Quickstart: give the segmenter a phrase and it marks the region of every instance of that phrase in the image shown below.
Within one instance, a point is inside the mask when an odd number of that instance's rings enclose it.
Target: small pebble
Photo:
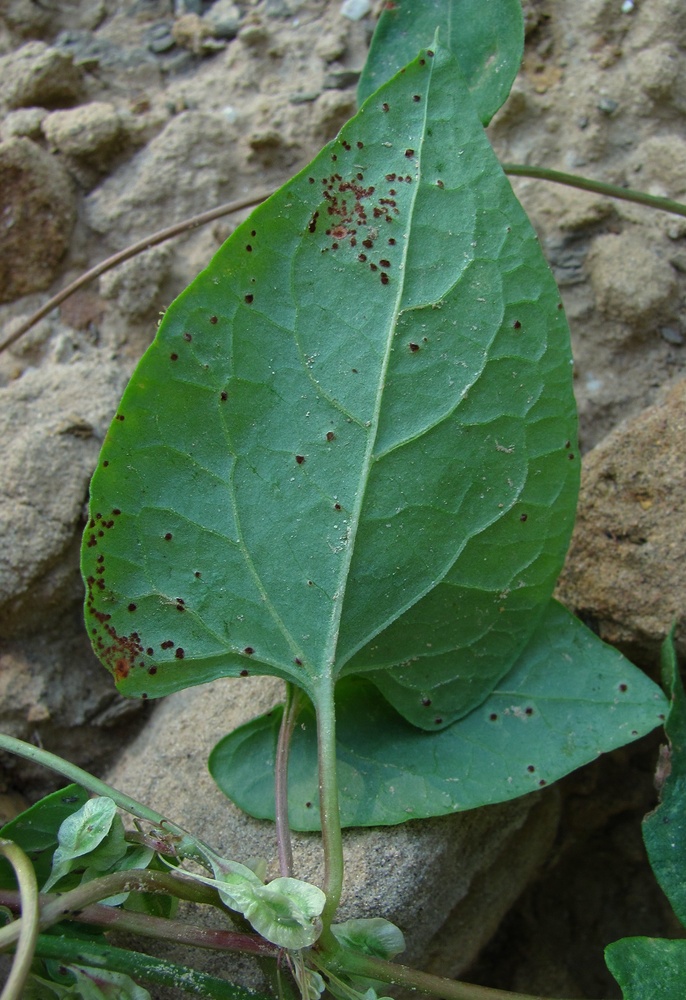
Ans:
[[[663,339],[668,343],[674,346],[682,346],[684,343],[684,337],[682,333],[673,327],[660,327],[660,333]]]
[[[341,15],[353,21],[359,21],[371,11],[371,3],[367,0],[345,0],[341,6],[340,11]]]
[[[610,98],[601,98],[596,105],[599,111],[609,115],[616,111],[619,106],[619,102]]]

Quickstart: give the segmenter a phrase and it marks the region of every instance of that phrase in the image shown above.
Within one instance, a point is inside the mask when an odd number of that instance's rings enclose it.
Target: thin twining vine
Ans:
[[[76,292],[99,276],[137,255],[174,237],[203,226],[220,218],[260,204],[275,192],[269,191],[256,194],[226,203],[206,212],[198,214],[152,234],[107,258],[84,273],[52,297],[0,342],[0,353],[15,343],[49,313]],[[504,172],[508,175],[534,178],[562,184],[608,197],[631,202],[686,217],[686,205],[668,197],[656,196],[633,189],[543,167],[507,163],[502,165]]]

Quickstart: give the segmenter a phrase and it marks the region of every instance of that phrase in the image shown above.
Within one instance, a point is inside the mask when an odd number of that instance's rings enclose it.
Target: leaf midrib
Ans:
[[[322,665],[327,675],[333,680],[339,636],[341,619],[358,530],[372,467],[377,460],[374,451],[378,433],[383,397],[394,339],[404,293],[413,218],[421,181],[421,167],[425,141],[429,106],[429,97],[435,64],[433,60],[428,60],[428,78],[425,88],[424,108],[422,122],[421,141],[417,141],[417,180],[413,188],[406,229],[407,235],[403,246],[402,263],[398,269],[400,275],[393,313],[389,325],[389,332],[375,400],[373,417],[370,423],[364,460],[359,476],[361,487],[358,491],[356,504],[350,521],[351,529],[346,554],[338,577],[339,585],[336,589],[330,630]]]

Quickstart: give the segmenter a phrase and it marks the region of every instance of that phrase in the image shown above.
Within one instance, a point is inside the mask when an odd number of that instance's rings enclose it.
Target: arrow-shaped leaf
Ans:
[[[92,485],[91,514],[83,545],[87,618],[96,651],[127,695],[155,696],[225,675],[267,672],[295,682],[317,700],[343,670],[384,668],[417,660],[446,687],[445,710],[459,715],[484,698],[514,661],[545,607],[565,552],[573,518],[578,478],[568,333],[559,298],[535,236],[484,135],[452,55],[428,50],[373,97],[311,164],[240,225],[209,266],[168,311],[153,344],[137,368],[109,432]],[[453,689],[446,682],[445,655],[462,678]]]

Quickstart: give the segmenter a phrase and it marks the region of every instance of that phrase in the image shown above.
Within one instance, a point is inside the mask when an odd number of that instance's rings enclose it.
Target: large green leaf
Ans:
[[[446,713],[462,714],[483,699],[518,656],[549,598],[571,533],[578,482],[568,331],[555,285],[536,238],[485,137],[452,55],[426,52],[373,97],[313,163],[252,214],[171,308],[132,379],[107,437],[91,487],[91,515],[83,543],[87,619],[96,651],[126,695],[155,696],[225,675],[268,673],[296,682],[317,702],[347,664],[373,670],[420,657],[438,674]],[[446,682],[445,653],[456,672],[464,670],[466,681],[452,690]]]
[[[438,28],[440,43],[454,53],[467,82],[476,110],[485,126],[506,100],[522,60],[524,43],[524,26],[520,0],[392,0],[385,5],[378,22],[364,69],[358,87],[358,99],[361,103],[414,57],[421,47],[432,45]]]
[[[613,648],[606,645],[554,600],[514,669],[480,707],[447,729],[428,734],[407,723],[363,680],[342,680],[337,687],[337,752],[342,822],[345,826],[390,825],[508,800],[545,786],[605,752],[638,738],[659,725],[668,705],[659,688]],[[210,771],[221,789],[245,811],[260,818],[274,819],[273,770],[281,710],[277,709],[235,730],[217,744],[210,757]],[[304,708],[294,731],[289,768],[289,821],[296,830],[318,830],[316,726],[312,707]]]
[[[621,987],[624,1000],[682,1000],[686,995],[686,941],[635,937],[622,939],[609,945],[605,950],[606,964]]]
[[[671,693],[672,702],[666,726],[669,747],[663,747],[658,771],[661,799],[659,806],[644,819],[643,835],[650,862],[656,877],[682,923],[686,928],[686,698],[679,674],[672,632],[665,641],[662,654],[664,683]]]

